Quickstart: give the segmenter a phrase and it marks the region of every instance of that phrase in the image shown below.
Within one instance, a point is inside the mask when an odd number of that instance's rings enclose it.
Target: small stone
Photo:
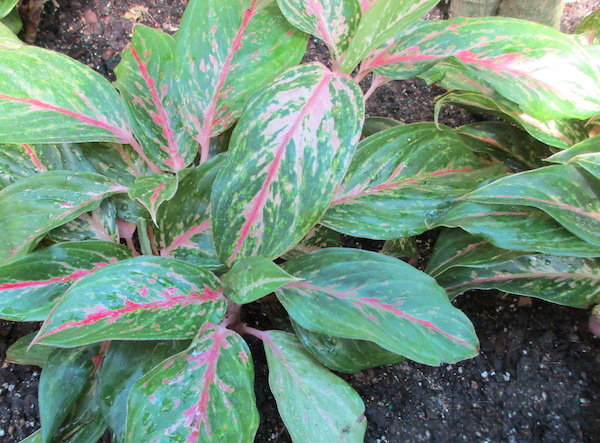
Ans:
[[[90,24],[94,24],[98,23],[98,18],[94,11],[90,10],[92,9],[88,9],[84,11],[83,15],[86,22],[86,23]]]

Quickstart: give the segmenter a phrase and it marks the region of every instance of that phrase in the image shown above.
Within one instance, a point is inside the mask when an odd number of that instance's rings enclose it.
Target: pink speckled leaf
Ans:
[[[43,321],[54,305],[56,299],[60,296],[76,281],[112,263],[133,257],[131,253],[127,248],[115,243],[100,241],[89,241],[87,242],[72,242],[54,245],[44,249],[36,251],[12,263],[0,267],[0,318],[16,321]]]
[[[524,112],[541,119],[573,118],[586,119],[600,111],[600,74],[595,68],[591,52],[571,38],[554,29],[534,23],[494,16],[485,20],[461,18],[447,21],[426,21],[418,23],[395,36],[377,49],[371,52],[360,67],[364,71],[373,70],[382,75],[397,79],[415,77],[437,63],[452,57],[460,63],[452,64],[459,72],[463,70],[478,77],[490,87],[506,98],[518,104]]]
[[[277,79],[273,85],[253,97],[247,106],[233,134],[227,158],[214,184],[211,199],[211,215],[216,249],[222,261],[229,266],[241,258],[257,254],[273,260],[303,238],[325,211],[337,186],[344,176],[359,138],[364,112],[363,96],[356,84],[346,76],[333,73],[320,63],[309,63],[291,69]]]
[[[473,326],[465,315],[451,305],[445,292],[432,278],[400,260],[372,252],[352,249],[327,248],[300,257],[283,264],[282,268],[294,276],[305,280],[287,284],[275,292],[277,296],[295,322],[304,328],[319,333],[338,337],[373,341],[387,350],[424,364],[437,365],[443,362],[455,362],[476,355],[478,342]]]
[[[292,0],[277,0],[280,8],[287,20],[299,29],[324,41],[330,51],[335,63],[340,56],[346,50],[355,31],[361,16],[361,11],[358,0],[306,0],[302,1]]]
[[[138,177],[134,183],[129,189],[129,197],[134,200],[137,200],[147,208],[154,222],[156,223],[156,213],[161,204],[171,199],[177,191],[178,185],[178,176],[166,174],[153,174],[142,177]]]
[[[252,93],[271,83],[273,79],[287,68],[299,62],[303,54],[307,37],[289,24],[280,12],[275,0],[191,0],[185,11],[176,39],[175,64],[174,73],[178,80],[179,97],[178,103],[182,118],[188,130],[201,146],[201,155],[203,162],[208,158],[211,138],[224,132],[239,116],[245,103]]]
[[[69,347],[111,339],[183,339],[193,337],[203,322],[220,322],[225,312],[225,301],[217,278],[207,270],[182,261],[163,257],[142,256],[105,267],[73,284],[52,310],[34,342]]]
[[[184,441],[188,442],[213,441],[242,442],[253,441],[258,426],[259,416],[255,405],[253,364],[249,349],[242,337],[232,331],[213,324],[206,324],[187,350],[166,359],[134,384],[129,395],[127,427],[125,443],[136,443],[140,441]]]
[[[135,25],[132,42],[125,51],[121,61],[115,70],[117,77],[116,85],[123,96],[132,120],[133,131],[143,148],[148,158],[165,170],[176,172],[184,168],[192,162],[197,152],[197,144],[188,132],[184,130],[184,124],[172,104],[175,95],[172,68],[175,40],[169,35],[157,30],[140,25]]]

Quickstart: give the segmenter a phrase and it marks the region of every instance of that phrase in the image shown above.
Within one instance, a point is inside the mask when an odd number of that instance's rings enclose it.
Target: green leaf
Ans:
[[[169,200],[174,196],[177,191],[178,183],[178,176],[160,173],[156,173],[148,176],[138,177],[134,183],[129,189],[129,197],[134,200],[137,200],[144,205],[151,215],[156,225],[156,214],[160,205]]]
[[[165,359],[185,350],[191,342],[183,340],[177,341],[112,341],[109,347],[98,375],[99,382],[98,389],[99,393],[98,397],[103,415],[112,433],[113,441],[120,442],[125,441],[128,396],[132,386],[140,378]]]
[[[308,63],[291,69],[281,76],[268,88],[253,97],[247,106],[233,134],[227,159],[216,180],[211,197],[211,216],[216,249],[221,260],[229,266],[241,258],[258,255],[274,259],[303,238],[324,213],[349,164],[360,133],[364,112],[363,96],[357,85],[344,75],[333,73],[319,63]]]
[[[332,201],[329,210],[319,222],[332,229],[352,236],[380,239],[393,239],[418,234],[426,231],[440,214],[453,203],[454,199],[471,191],[482,181],[499,172],[494,170],[481,170],[481,165],[457,135],[450,128],[442,127],[439,131],[433,123],[418,123],[390,128],[365,139],[359,144],[347,174]]]
[[[135,443],[142,441],[211,441],[244,442],[253,440],[259,423],[259,416],[255,405],[253,364],[248,347],[241,337],[232,331],[216,325],[206,324],[187,350],[167,359],[137,381],[131,389],[129,397],[126,442]]]
[[[568,165],[555,165],[512,175],[502,178],[463,197],[467,201],[487,204],[518,205],[532,206],[544,211],[568,230],[585,241],[593,245],[600,246],[600,180],[582,175],[575,167]]]
[[[41,433],[41,429],[38,429],[38,430],[31,434],[20,442],[21,443],[43,443],[42,435]]]
[[[135,141],[128,126],[126,110],[119,95],[106,79],[88,67],[64,55],[34,46],[24,46],[17,49],[0,48],[0,143],[37,143],[103,141],[114,141],[120,143],[131,143]]]
[[[94,173],[74,171],[51,171],[22,179],[0,191],[0,221],[4,234],[4,240],[0,245],[0,263],[6,263],[26,255],[40,237],[51,230],[74,219],[83,213],[96,209],[103,199],[114,193],[123,192],[124,188],[103,176]]]
[[[210,218],[210,194],[215,178],[225,159],[225,155],[218,155],[194,169],[181,179],[176,194],[168,201],[161,205],[157,213],[157,223],[159,227],[156,231],[156,239],[161,256],[175,258],[216,269],[223,266],[217,257],[213,240]]]
[[[385,255],[397,258],[404,258],[418,256],[417,237],[413,236],[411,237],[406,237],[395,239],[386,240],[380,252]]]
[[[22,23],[18,11],[14,11],[8,15],[8,16],[0,20],[0,49],[17,49],[25,45],[16,35],[22,27]]]
[[[398,259],[367,251],[329,248],[320,250],[285,263],[283,269],[305,281],[290,283],[276,291],[277,296],[295,322],[306,329],[331,336],[372,341],[387,350],[424,364],[437,365],[443,362],[454,362],[477,355],[477,338],[470,322],[463,313],[451,305],[444,290],[430,277]]]
[[[305,350],[294,335],[278,331],[265,332],[263,340],[269,370],[269,384],[276,401],[279,412],[293,441],[304,442],[331,442],[335,441],[352,442],[363,442],[367,423],[364,414],[365,408],[361,398],[351,386],[322,366]]]
[[[600,9],[596,9],[596,10],[584,18],[584,19],[574,31],[578,34],[584,34],[587,43],[591,44],[595,44],[600,43]]]
[[[105,199],[101,204],[99,208],[89,213],[82,214],[77,218],[59,227],[54,229],[47,234],[47,238],[55,243],[64,242],[95,240],[100,240],[114,242],[119,242],[119,235],[117,223],[117,212],[114,202],[109,199]]]
[[[349,373],[353,373],[378,366],[397,363],[403,360],[403,357],[386,350],[372,342],[364,340],[347,339],[320,334],[306,329],[294,322],[292,322],[295,332],[303,346],[322,364],[328,368],[335,371]]]
[[[202,160],[207,160],[211,138],[225,131],[240,115],[244,104],[253,93],[272,83],[273,79],[287,68],[296,64],[300,61],[305,49],[307,37],[293,28],[281,14],[275,0],[231,0],[224,2],[220,0],[191,0],[186,9],[177,35],[174,63],[175,76],[179,79],[179,110],[188,129],[201,146]]]
[[[316,225],[308,232],[304,238],[281,256],[284,260],[289,260],[322,248],[333,247],[342,247],[342,240],[341,235],[337,232],[320,225]]]
[[[112,263],[132,257],[131,251],[119,244],[101,241],[88,241],[59,244],[34,252],[12,263],[0,267],[0,317],[6,319],[14,321],[41,321],[45,319],[59,297],[76,281]]]
[[[6,362],[22,365],[32,365],[42,367],[44,367],[49,357],[56,348],[48,346],[36,345],[31,345],[32,340],[35,338],[36,331],[25,336],[21,337],[6,350]]]
[[[5,17],[14,9],[18,2],[18,0],[3,0],[1,1],[0,2],[0,19]]]
[[[460,18],[452,20],[419,22],[370,53],[361,66],[361,71],[371,70],[391,78],[400,79],[413,77],[425,71],[438,62],[452,57],[460,63],[460,69],[477,75],[501,95],[518,104],[527,113],[541,119],[573,118],[586,119],[600,111],[600,74],[594,68],[594,63],[590,53],[573,39],[552,28],[530,22],[502,17],[489,17],[484,20],[477,18]]]
[[[434,7],[439,2],[435,0],[381,0],[371,1],[369,5],[365,4],[365,0],[362,0],[363,16],[349,46],[341,65],[342,72],[350,73],[359,62],[372,50],[402,31]]]
[[[162,169],[174,172],[181,170],[193,161],[197,151],[197,144],[184,128],[184,124],[173,106],[174,88],[173,63],[175,40],[166,33],[137,24],[134,28],[132,42],[125,50],[120,63],[115,69],[117,80],[116,86],[124,97],[131,119],[134,133],[141,144],[147,157]]]
[[[386,117],[366,117],[365,120],[362,131],[362,137],[365,138],[380,132],[384,130],[404,124],[404,122],[396,120]]]
[[[224,317],[226,305],[218,280],[208,271],[198,266],[177,260],[161,257],[141,256],[105,267],[75,283],[55,306],[42,327],[34,342],[69,347],[105,340],[116,339],[156,340],[161,339],[184,339],[193,337],[201,325],[206,322],[218,322]]]
[[[539,252],[549,254],[582,257],[600,257],[600,246],[593,245],[583,240],[570,232],[546,213],[533,207],[512,205],[482,204],[469,201],[463,201],[455,205],[438,220],[436,225],[450,227],[459,227],[474,235],[480,236],[497,247],[524,252]]]
[[[136,178],[141,176],[150,175],[153,171],[138,153],[131,146],[112,143],[86,143],[77,145],[82,152],[85,158],[97,172],[108,177],[125,186],[129,186],[133,184]]]
[[[253,302],[269,294],[287,283],[299,280],[283,270],[273,262],[263,257],[247,257],[235,263],[230,271],[225,274],[221,279],[224,289],[224,294],[236,304],[244,304]]]
[[[586,170],[600,180],[600,134],[579,143],[566,150],[557,153],[546,159],[549,162],[569,164],[578,166]]]
[[[289,0],[277,0],[279,6],[286,19],[297,28],[324,41],[328,47],[335,63],[348,47],[361,17],[361,10],[358,0],[310,0],[301,2]]]

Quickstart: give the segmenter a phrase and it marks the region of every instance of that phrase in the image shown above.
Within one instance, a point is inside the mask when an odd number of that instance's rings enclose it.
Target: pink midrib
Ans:
[[[322,90],[328,85],[333,73],[326,73],[320,81],[307,101],[305,106],[298,112],[297,117],[279,144],[275,149],[275,155],[273,160],[269,165],[267,169],[267,176],[263,185],[256,197],[251,202],[252,207],[245,221],[240,230],[240,233],[236,242],[236,246],[231,255],[228,261],[229,265],[233,263],[244,244],[254,223],[256,222],[266,203],[269,189],[270,186],[280,168],[281,161],[288,145],[304,118],[312,108],[316,99],[317,101]]]
[[[40,172],[47,172],[47,168],[43,164],[37,155],[34,149],[28,144],[22,144],[22,145],[25,150],[26,155],[30,157],[31,160],[34,165],[39,171]]]
[[[592,274],[557,273],[545,273],[539,272],[537,273],[531,273],[515,275],[513,274],[475,279],[468,282],[445,288],[448,291],[467,286],[471,286],[475,284],[498,281],[503,281],[517,279],[542,278],[549,279],[560,279],[565,280],[571,278],[576,280],[580,280],[585,278],[600,281],[600,276]]]
[[[161,249],[161,256],[170,256],[173,250],[187,243],[194,235],[199,234],[209,229],[210,229],[211,224],[210,220],[206,220],[200,224],[196,225],[189,229],[185,232],[175,237],[172,241],[168,247]]]
[[[29,281],[25,281],[14,283],[4,283],[0,284],[0,291],[15,289],[22,289],[41,286],[45,286],[56,283],[63,283],[77,280],[96,271],[100,268],[108,265],[110,263],[103,262],[94,264],[96,265],[91,269],[79,269],[68,275],[60,277],[56,277],[45,280]]]

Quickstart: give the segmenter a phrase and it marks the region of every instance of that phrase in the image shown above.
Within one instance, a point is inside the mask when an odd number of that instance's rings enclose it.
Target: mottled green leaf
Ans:
[[[308,232],[304,238],[281,256],[283,259],[288,260],[295,258],[318,249],[330,247],[342,247],[342,239],[340,233],[332,230],[321,225],[316,225]]]
[[[269,385],[276,400],[279,412],[293,441],[304,442],[331,442],[335,441],[348,442],[363,442],[366,428],[365,408],[362,400],[349,384],[325,368],[304,348],[293,334],[277,331],[264,332],[263,342],[269,369]]]
[[[403,357],[386,350],[372,342],[364,340],[360,340],[348,339],[321,334],[303,328],[295,322],[292,322],[295,332],[303,346],[322,364],[328,368],[335,371],[349,373],[353,373],[378,366],[397,363],[403,360]]]
[[[161,339],[184,339],[193,337],[201,325],[206,322],[218,322],[223,318],[226,304],[218,280],[208,270],[182,261],[162,257],[142,256],[107,266],[75,283],[54,307],[36,338],[36,343],[53,344],[69,347],[105,340],[116,339],[156,340]]]
[[[145,206],[152,217],[153,220],[156,224],[156,213],[161,204],[171,199],[177,191],[178,183],[178,175],[161,174],[157,173],[148,176],[138,177],[134,183],[129,189],[129,197],[134,200],[137,200]]]
[[[113,141],[121,143],[135,143],[128,125],[126,111],[122,101],[118,94],[108,81],[88,67],[62,54],[32,46],[24,46],[17,49],[0,48],[0,143],[37,143],[103,141]]]
[[[19,15],[11,13],[9,16],[4,18],[5,19],[0,19],[0,49],[17,49],[25,45],[15,34],[19,32],[21,26],[22,26]]]
[[[138,153],[130,145],[122,145],[114,143],[86,143],[77,145],[87,160],[97,172],[108,177],[125,186],[129,186],[134,183],[135,178],[151,174],[153,171]]]
[[[59,297],[76,281],[112,263],[133,257],[131,253],[127,248],[115,243],[99,241],[90,241],[86,242],[72,242],[54,245],[42,250],[36,251],[12,263],[0,267],[0,317],[6,319],[14,321],[41,321],[45,319]]]
[[[500,172],[495,170],[480,170],[481,164],[453,131],[445,127],[438,129],[432,122],[397,126],[378,133],[362,141],[356,151],[348,172],[320,223],[330,228],[353,236],[380,239],[393,239],[418,234],[429,229],[435,218],[453,203],[454,199],[471,191],[482,181]]]
[[[387,129],[404,124],[404,122],[396,120],[391,118],[385,117],[366,117],[365,120],[362,131],[362,137],[365,138],[380,132]]]
[[[380,252],[385,255],[397,258],[403,258],[417,256],[418,252],[417,245],[417,237],[414,236],[410,237],[402,237],[404,238],[386,240]]]
[[[57,227],[74,219],[81,214],[96,209],[104,198],[112,194],[125,191],[123,187],[100,175],[88,172],[70,171],[51,171],[25,178],[3,189],[0,193],[0,221],[4,234],[4,239],[0,246],[0,263],[6,263],[26,255],[31,247],[44,234]]]
[[[229,272],[222,276],[221,279],[224,289],[224,294],[236,304],[244,304],[253,302],[265,296],[279,288],[285,284],[294,281],[298,281],[298,279],[290,275],[273,262],[263,257],[247,257],[235,263]]]
[[[460,18],[452,20],[420,22],[398,34],[374,51],[370,53],[361,66],[361,70],[373,70],[382,75],[397,79],[414,77],[440,61],[452,57],[460,63],[461,69],[475,73],[501,95],[518,104],[527,113],[541,119],[573,118],[586,119],[600,111],[600,74],[594,68],[593,60],[585,48],[569,37],[552,28],[530,22],[502,17],[490,17],[485,20],[478,18]]]
[[[580,23],[575,32],[578,34],[584,34],[587,44],[595,44],[600,43],[600,9],[598,9],[593,12],[584,18],[584,20]]]
[[[557,153],[545,160],[549,162],[569,164],[578,166],[586,170],[600,180],[600,134],[577,144],[566,150]]]
[[[141,441],[214,441],[239,442],[253,441],[259,422],[259,416],[255,405],[253,364],[248,347],[242,338],[234,332],[219,326],[206,324],[188,349],[164,361],[134,383],[129,396],[126,443],[135,443]]]
[[[300,61],[306,45],[307,37],[293,28],[281,14],[275,0],[191,0],[186,9],[177,35],[174,62],[179,91],[178,105],[185,125],[201,146],[202,160],[207,160],[211,138],[225,131],[240,115],[244,104],[254,92],[270,84],[277,75]]]
[[[398,259],[367,251],[335,248],[326,248],[282,264],[283,269],[305,281],[290,283],[276,291],[277,296],[295,322],[306,329],[331,336],[371,341],[388,350],[421,363],[437,365],[443,362],[454,362],[477,355],[477,338],[471,324],[465,315],[451,305],[444,290],[430,277]]]
[[[12,363],[23,365],[32,365],[42,367],[44,367],[48,358],[56,348],[48,346],[38,345],[31,345],[31,341],[35,338],[36,331],[25,336],[21,337],[6,350],[6,361]]]
[[[364,114],[363,96],[357,85],[344,75],[333,73],[319,63],[309,63],[291,69],[281,76],[268,88],[253,97],[247,106],[233,134],[227,159],[216,180],[211,197],[211,216],[216,249],[221,260],[229,266],[241,258],[256,255],[274,259],[301,240],[316,223],[325,211],[350,162],[360,131]]]
[[[173,60],[175,45],[175,40],[166,33],[137,24],[133,31],[133,40],[124,52],[120,64],[114,69],[118,79],[116,85],[123,96],[132,120],[133,131],[143,147],[147,157],[162,169],[174,172],[181,170],[192,162],[197,152],[197,144],[188,132],[184,130],[184,124],[173,105],[174,92]]]
[[[358,0],[308,0],[304,1],[284,0],[277,0],[279,7],[289,22],[299,29],[324,41],[330,51],[335,64],[347,48],[357,27],[362,14]]]
[[[99,240],[117,242],[119,241],[119,235],[117,223],[117,212],[114,202],[108,199],[101,202],[100,207],[89,213],[82,214],[77,218],[49,232],[46,237],[50,240],[57,243],[62,242],[93,240]]]

